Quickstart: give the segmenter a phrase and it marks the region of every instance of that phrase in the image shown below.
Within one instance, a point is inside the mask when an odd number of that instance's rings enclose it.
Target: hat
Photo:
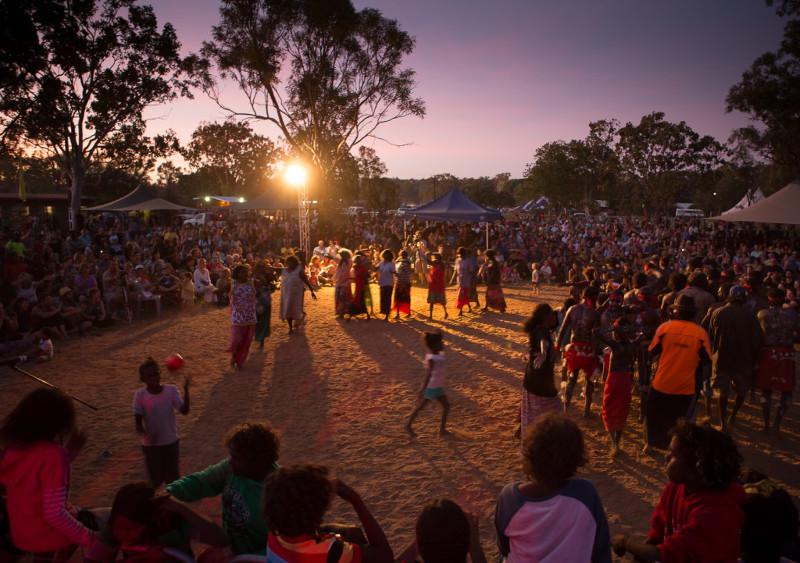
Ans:
[[[742,286],[738,285],[733,285],[730,289],[728,295],[728,300],[734,302],[732,301],[744,302],[747,297],[747,292]]]
[[[680,294],[675,301],[671,307],[673,311],[680,312],[692,313],[696,312],[696,308],[694,300],[692,296],[685,294]]]
[[[71,288],[65,286],[61,288],[60,288],[58,294],[59,292],[59,296],[62,297],[72,291]]]

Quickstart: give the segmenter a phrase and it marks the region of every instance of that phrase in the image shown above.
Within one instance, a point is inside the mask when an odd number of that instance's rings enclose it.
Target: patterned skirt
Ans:
[[[490,285],[487,287],[486,298],[486,307],[499,310],[501,313],[506,311],[506,304],[501,286],[499,285]]]
[[[523,438],[526,427],[534,423],[538,417],[549,412],[560,412],[564,409],[560,396],[550,397],[544,397],[532,394],[523,389],[520,413],[520,421],[522,434]]]
[[[352,294],[350,284],[346,286],[337,286],[335,289],[335,311],[336,315],[343,315],[348,314],[352,299]]]

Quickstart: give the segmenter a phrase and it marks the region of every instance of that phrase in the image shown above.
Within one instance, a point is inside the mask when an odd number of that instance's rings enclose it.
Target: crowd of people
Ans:
[[[0,357],[51,358],[54,340],[83,335],[114,323],[129,323],[149,304],[183,309],[203,305],[231,308],[231,367],[242,368],[253,341],[262,345],[270,333],[272,293],[280,288],[280,315],[290,334],[305,325],[305,293],[333,286],[335,316],[347,320],[374,316],[370,283],[379,285],[379,311],[385,321],[411,315],[411,285],[426,287],[429,319],[438,306],[449,319],[446,286],[457,283],[456,310],[506,311],[503,285],[529,283],[535,296],[544,284],[564,284],[571,294],[559,308],[538,302],[525,325],[530,347],[523,382],[519,430],[527,480],[506,486],[498,498],[495,519],[498,549],[508,560],[610,561],[612,552],[646,561],[778,561],[781,556],[797,558],[797,511],[788,496],[764,476],[741,475],[739,451],[729,433],[747,396],[757,390],[766,430],[780,431],[795,385],[795,345],[800,334],[797,297],[800,281],[797,231],[690,220],[613,218],[592,221],[561,215],[541,215],[495,223],[487,233],[478,225],[404,223],[402,219],[358,217],[335,230],[320,222],[315,228],[324,237],[307,257],[293,246],[291,223],[262,217],[200,226],[146,226],[105,217],[66,237],[39,224],[4,230]],[[83,445],[70,398],[45,388],[26,396],[0,426],[0,482],[5,486],[11,553],[30,552],[49,562],[71,554],[80,545],[89,561],[113,561],[121,551],[142,561],[159,560],[170,548],[189,556],[191,540],[210,546],[201,558],[216,562],[240,554],[266,554],[268,561],[394,561],[388,538],[359,495],[320,466],[278,466],[280,438],[268,424],[254,421],[233,429],[226,442],[230,457],[196,474],[180,477],[175,414],[190,412],[188,378],[181,389],[161,382],[159,365],[150,359],[139,368],[143,383],[133,404],[150,482],[126,484],[118,491],[109,512],[77,510],[68,503],[69,465]],[[645,540],[610,533],[601,498],[590,482],[574,476],[586,460],[582,432],[569,416],[573,399],[580,390],[586,417],[598,393],[612,458],[617,458],[634,396],[639,395],[646,453],[667,452],[667,483]],[[482,561],[476,520],[448,499],[434,499],[418,517],[415,543],[398,560]],[[442,405],[440,433],[445,434],[450,405],[447,398],[443,332],[426,332],[425,379],[405,428],[412,435],[416,414],[431,401]],[[334,495],[352,504],[361,526],[346,528],[326,525],[325,516]],[[183,503],[222,495],[224,523],[220,528]],[[768,527],[764,515],[779,513],[781,525]],[[710,421],[696,424],[701,407]]]

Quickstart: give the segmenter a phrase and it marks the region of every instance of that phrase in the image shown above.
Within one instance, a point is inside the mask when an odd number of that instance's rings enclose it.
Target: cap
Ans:
[[[728,300],[733,301],[744,302],[747,297],[747,292],[742,286],[738,285],[732,285],[728,293]]]

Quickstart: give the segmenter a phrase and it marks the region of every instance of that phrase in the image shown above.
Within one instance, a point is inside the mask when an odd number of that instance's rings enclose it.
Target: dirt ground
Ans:
[[[243,372],[232,373],[225,352],[229,335],[228,310],[201,306],[188,313],[166,312],[163,317],[108,330],[99,335],[56,343],[58,357],[51,363],[29,366],[29,370],[99,407],[97,413],[79,406],[79,423],[90,434],[87,446],[73,466],[72,501],[81,506],[108,506],[120,485],[145,478],[142,457],[133,422],[132,397],[139,385],[137,367],[148,355],[160,360],[175,351],[187,358],[185,373],[192,374],[191,414],[179,418],[182,473],[194,472],[225,457],[223,438],[229,427],[246,420],[269,420],[282,434],[281,464],[308,462],[325,464],[360,492],[385,530],[397,554],[412,538],[416,516],[428,499],[445,496],[480,516],[482,542],[489,558],[497,555],[492,518],[496,496],[505,484],[522,478],[519,442],[513,436],[517,423],[526,344],[521,325],[539,299],[556,303],[565,297],[561,289],[546,288],[540,297],[533,297],[527,288],[507,288],[508,313],[471,314],[442,321],[440,308],[428,322],[424,290],[413,290],[414,319],[399,322],[335,320],[333,313],[333,289],[319,290],[319,300],[306,302],[308,319],[304,328],[291,337],[273,309],[273,333],[262,352],[254,349]],[[635,398],[624,439],[624,454],[612,463],[607,456],[608,446],[596,402],[592,419],[579,417],[580,407],[573,406],[572,413],[585,432],[590,462],[580,473],[595,483],[608,515],[612,531],[646,532],[650,512],[665,481],[662,457],[640,456],[642,427],[633,420],[639,401]],[[790,410],[781,436],[760,433],[760,408],[747,402],[734,435],[747,465],[772,477],[797,498],[800,493],[800,427],[797,406]],[[415,424],[417,437],[412,439],[402,430],[423,377],[421,334],[432,327],[445,331],[451,437],[437,436],[438,405],[423,411]],[[0,375],[0,415],[4,416],[36,383],[5,368]],[[351,509],[336,500],[330,519],[356,521]],[[200,509],[212,518],[220,517],[219,500],[200,503]],[[448,299],[453,307],[456,291],[448,289]]]

